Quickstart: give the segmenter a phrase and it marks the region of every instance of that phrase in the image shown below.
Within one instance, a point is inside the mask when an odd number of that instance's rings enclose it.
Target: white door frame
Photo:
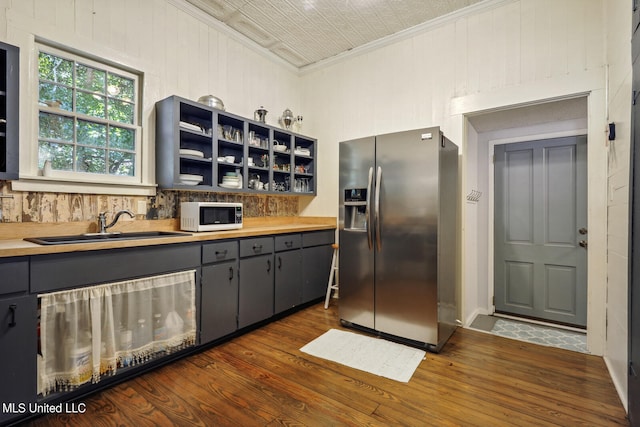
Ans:
[[[461,200],[462,212],[461,223],[465,224],[471,211],[466,204],[466,196],[473,188],[465,188],[470,159],[466,156],[469,151],[470,127],[468,117],[477,114],[581,96],[587,96],[587,115],[588,201],[587,211],[589,234],[589,245],[587,274],[588,282],[587,313],[587,346],[590,353],[603,356],[606,338],[607,234],[607,173],[608,151],[605,131],[606,127],[606,94],[604,88],[596,89],[598,76],[594,76],[594,81],[582,82],[593,89],[566,92],[559,94],[553,90],[542,90],[537,93],[511,93],[511,101],[519,98],[521,102],[513,102],[501,106],[489,93],[482,96],[475,95],[454,99],[452,106],[453,118],[459,120],[461,132],[460,137],[463,155]],[[485,292],[490,295],[487,301],[479,301],[477,296],[479,292],[478,283],[473,278],[480,271],[461,268],[461,310],[463,323],[468,325],[476,314],[492,309],[493,285],[493,241],[487,249],[490,258],[488,273]],[[478,227],[490,227],[489,232],[490,240],[493,232],[493,166],[490,155],[488,159],[490,180],[488,199],[489,207],[488,224],[474,224]],[[467,241],[467,235],[470,231],[463,226],[461,264],[464,266],[471,251],[479,251],[478,247],[472,246],[475,241]],[[542,134],[490,141],[490,154],[493,154],[494,145],[546,137]],[[551,92],[555,93],[545,98],[538,95]],[[553,133],[546,136],[561,136],[562,133]],[[582,129],[572,134],[585,134]],[[473,159],[479,162],[483,159]]]

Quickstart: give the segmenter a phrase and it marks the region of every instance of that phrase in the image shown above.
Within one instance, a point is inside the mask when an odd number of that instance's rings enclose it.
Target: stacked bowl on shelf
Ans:
[[[242,183],[240,178],[236,173],[232,172],[226,172],[222,179],[222,183],[220,183],[220,186],[224,188],[240,188],[242,187]]]

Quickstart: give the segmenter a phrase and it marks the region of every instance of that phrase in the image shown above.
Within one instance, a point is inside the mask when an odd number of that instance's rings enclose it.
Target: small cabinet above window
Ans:
[[[156,181],[161,188],[204,191],[270,193],[277,194],[315,195],[317,191],[316,168],[316,140],[227,112],[210,107],[177,96],[173,96],[156,103]]]

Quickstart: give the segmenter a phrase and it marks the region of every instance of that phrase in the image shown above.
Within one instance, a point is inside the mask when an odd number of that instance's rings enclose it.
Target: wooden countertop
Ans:
[[[265,217],[263,218],[245,218],[243,229],[223,231],[192,233],[184,236],[129,240],[53,245],[41,245],[23,240],[28,237],[43,237],[69,235],[74,235],[96,231],[96,224],[87,222],[53,223],[0,223],[0,258],[7,257],[59,253],[63,253],[157,245],[179,243],[209,241],[224,239],[336,229],[336,217]],[[179,231],[179,224],[177,219],[169,220],[139,220],[121,221],[111,230],[123,232],[146,231]]]

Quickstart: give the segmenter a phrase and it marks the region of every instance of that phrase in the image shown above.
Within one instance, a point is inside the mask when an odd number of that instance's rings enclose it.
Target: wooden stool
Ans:
[[[339,244],[332,244],[333,252],[330,275],[329,277],[326,294],[324,308],[327,309],[329,305],[329,299],[331,295],[331,291],[335,289],[334,298],[338,298],[339,280],[338,263],[338,256]],[[334,280],[335,276],[335,284],[333,284]]]

